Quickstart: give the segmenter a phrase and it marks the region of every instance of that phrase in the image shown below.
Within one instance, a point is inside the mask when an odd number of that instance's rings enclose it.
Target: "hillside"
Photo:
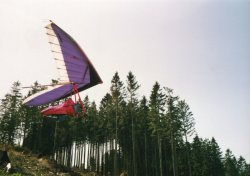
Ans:
[[[79,170],[75,169],[71,169],[61,166],[56,166],[54,162],[47,158],[38,158],[38,156],[27,151],[25,150],[12,148],[8,150],[8,154],[11,161],[12,168],[10,173],[6,175],[15,176],[52,176],[56,175],[56,169],[57,171],[57,175],[64,176],[93,176],[96,174],[94,173],[85,173]],[[4,174],[3,170],[0,170],[0,175]]]

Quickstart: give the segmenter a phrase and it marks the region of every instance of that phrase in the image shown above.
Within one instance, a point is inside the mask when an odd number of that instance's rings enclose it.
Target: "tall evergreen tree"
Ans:
[[[202,139],[201,139],[196,135],[193,140],[191,148],[192,148],[191,154],[191,158],[192,174],[194,176],[202,176],[203,173],[202,172],[204,157],[203,158],[204,152],[202,146]]]
[[[122,105],[124,102],[124,86],[118,74],[118,72],[116,72],[111,81],[111,86],[110,91],[111,89],[112,103],[114,108],[115,122],[115,126],[114,124],[115,130],[115,138],[114,143],[115,141],[114,158],[114,175],[117,175],[118,171],[118,165],[117,167],[118,159],[117,161],[118,143],[118,123],[119,117],[120,119],[122,115],[122,111],[123,107]]]
[[[2,136],[1,134],[1,141],[5,143],[12,144],[13,144],[18,140],[19,142],[21,135],[20,127],[21,121],[21,115],[20,111],[21,103],[22,96],[20,92],[20,84],[17,80],[17,82],[14,82],[11,88],[10,94],[6,94],[4,99],[2,99],[1,106],[1,113],[0,115],[1,119],[0,123]]]
[[[177,107],[178,109],[178,115],[181,122],[181,133],[182,131],[184,138],[185,136],[185,143],[186,141],[185,148],[186,148],[185,151],[187,158],[188,172],[189,176],[193,175],[192,174],[191,167],[190,156],[190,144],[188,141],[188,137],[192,136],[195,130],[194,125],[195,124],[192,112],[191,112],[189,107],[187,103],[183,100],[182,101],[178,101]]]
[[[239,174],[239,176],[249,176],[250,174],[250,169],[249,167],[250,165],[247,164],[245,159],[244,159],[241,155],[237,161],[237,167]]]
[[[223,176],[224,174],[222,159],[222,153],[219,146],[214,138],[213,137],[209,143],[209,150],[207,152],[209,153],[210,157],[211,175],[214,176]]]
[[[139,135],[137,135],[141,137],[140,139],[144,142],[141,142],[141,143],[143,147],[140,147],[141,149],[144,148],[144,153],[140,153],[141,156],[144,156],[141,158],[143,158],[140,162],[142,166],[143,167],[139,170],[141,171],[140,175],[143,175],[148,176],[148,165],[149,161],[148,157],[149,153],[148,151],[149,143],[149,138],[148,125],[149,121],[148,117],[149,109],[147,100],[145,96],[143,96],[140,102],[139,107],[139,119],[138,123],[141,124],[141,130]]]
[[[238,176],[239,174],[238,170],[237,169],[237,161],[235,157],[233,155],[231,150],[227,149],[225,154],[224,163],[225,176]]]
[[[100,108],[99,113],[100,119],[102,119],[103,126],[104,131],[102,132],[104,135],[105,145],[104,143],[103,151],[102,156],[103,154],[103,159],[102,163],[103,163],[102,171],[103,175],[108,175],[108,173],[113,173],[114,163],[115,162],[110,162],[111,160],[111,156],[109,150],[111,150],[111,145],[112,143],[114,130],[112,129],[114,128],[113,121],[113,114],[114,116],[113,109],[112,98],[111,94],[107,93],[103,98],[100,103]]]
[[[137,95],[137,90],[138,90],[140,86],[136,80],[136,79],[132,72],[129,72],[127,76],[127,92],[128,102],[129,115],[131,118],[131,122],[132,140],[132,151],[133,171],[133,175],[136,176],[137,174],[137,167],[136,162],[137,164],[136,149],[136,141],[135,128],[135,124],[136,120],[135,117],[136,117],[138,113],[137,112],[137,106],[138,102]]]
[[[178,176],[177,156],[176,149],[178,140],[182,140],[181,135],[181,125],[182,125],[181,121],[179,117],[179,112],[177,107],[177,103],[179,99],[179,97],[173,95],[173,90],[169,88],[166,88],[167,94],[167,106],[166,119],[168,126],[168,132],[170,137],[171,145],[172,163],[173,172],[173,176]]]
[[[158,82],[156,82],[153,87],[152,91],[151,92],[149,104],[150,111],[149,112],[149,117],[150,119],[149,126],[151,130],[153,136],[156,136],[156,140],[158,145],[158,148],[155,150],[158,150],[158,157],[155,158],[157,163],[159,164],[159,173],[157,167],[156,170],[160,176],[164,175],[163,174],[162,155],[162,134],[165,128],[162,123],[163,117],[164,108],[165,102],[165,98],[166,98]]]

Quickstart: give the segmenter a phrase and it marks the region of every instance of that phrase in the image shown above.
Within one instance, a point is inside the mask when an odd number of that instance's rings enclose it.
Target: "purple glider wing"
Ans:
[[[74,93],[73,88],[73,84],[76,84],[79,92],[101,83],[102,81],[92,64],[86,55],[80,47],[74,40],[74,39],[65,32],[58,26],[52,22],[46,26],[47,33],[52,52],[59,72],[59,85],[56,85],[45,90],[37,93],[25,99],[23,103],[28,106],[37,106],[47,104],[69,96]]]

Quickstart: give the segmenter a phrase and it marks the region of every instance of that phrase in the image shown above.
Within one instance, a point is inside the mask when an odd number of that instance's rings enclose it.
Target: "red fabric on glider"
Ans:
[[[46,116],[51,115],[65,115],[74,116],[75,114],[74,105],[75,105],[74,101],[70,98],[68,99],[63,103],[59,105],[55,106],[51,106],[41,111],[42,115]]]

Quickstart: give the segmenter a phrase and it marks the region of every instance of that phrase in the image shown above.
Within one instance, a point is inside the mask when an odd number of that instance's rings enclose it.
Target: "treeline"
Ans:
[[[165,176],[169,175],[174,176],[250,176],[250,164],[247,164],[243,157],[236,158],[228,148],[223,155],[221,150],[215,139],[203,139],[199,137],[195,131],[195,123],[193,115],[187,102],[174,94],[172,89],[160,86],[157,81],[153,86],[151,92],[150,97],[138,96],[140,86],[132,72],[129,72],[125,84],[121,81],[117,71],[111,81],[110,91],[105,95],[97,107],[96,102],[90,102],[87,95],[83,101],[87,110],[87,114],[82,114],[77,117],[64,118],[62,121],[55,118],[41,117],[40,110],[46,107],[40,107],[28,108],[22,105],[22,100],[26,97],[31,95],[45,88],[36,83],[26,96],[22,95],[20,90],[21,86],[19,82],[14,82],[10,92],[0,101],[0,143],[5,144],[18,145],[42,156],[49,156],[57,161],[58,164],[96,172],[100,175],[111,175],[116,176],[123,172],[135,176]]]

